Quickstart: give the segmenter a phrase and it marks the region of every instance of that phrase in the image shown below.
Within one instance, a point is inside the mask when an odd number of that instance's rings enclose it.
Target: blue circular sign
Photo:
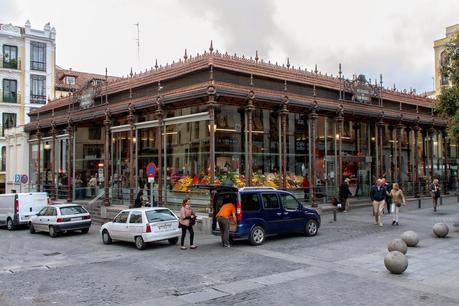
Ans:
[[[21,176],[20,180],[22,184],[27,184],[28,180],[28,176],[24,174],[24,175]]]
[[[157,169],[156,165],[152,162],[148,163],[148,164],[146,168],[146,171],[147,177],[155,177],[156,175],[156,169]]]

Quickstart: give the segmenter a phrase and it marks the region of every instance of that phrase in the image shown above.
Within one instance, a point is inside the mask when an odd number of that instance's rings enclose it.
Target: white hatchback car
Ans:
[[[140,250],[145,248],[147,243],[155,241],[168,240],[171,245],[175,245],[178,241],[181,231],[179,227],[179,219],[172,211],[167,208],[161,207],[146,207],[142,208],[135,208],[123,210],[115,217],[113,221],[103,224],[100,230],[102,237],[103,244],[111,244],[113,240],[118,240],[130,242],[134,242],[137,248]]]
[[[39,231],[49,232],[49,235],[54,238],[60,233],[79,230],[84,234],[88,233],[91,223],[91,217],[87,210],[80,205],[76,204],[59,204],[57,205],[50,205],[41,209],[39,213],[31,217],[29,223],[29,229],[32,234]]]

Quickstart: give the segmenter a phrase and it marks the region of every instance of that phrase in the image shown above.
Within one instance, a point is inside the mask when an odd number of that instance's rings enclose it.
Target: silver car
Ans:
[[[105,223],[100,230],[102,240],[104,244],[111,244],[113,240],[118,240],[134,242],[137,248],[141,250],[145,248],[147,243],[157,241],[168,240],[171,245],[176,244],[181,233],[179,226],[178,228],[179,221],[178,217],[168,208],[160,207],[154,207],[150,208],[136,208],[123,210],[116,216],[112,222]]]
[[[76,204],[60,204],[44,207],[37,215],[30,217],[29,228],[31,234],[39,231],[48,232],[51,237],[56,237],[60,233],[79,230],[84,234],[88,233],[91,223],[91,217],[87,210],[80,205]]]

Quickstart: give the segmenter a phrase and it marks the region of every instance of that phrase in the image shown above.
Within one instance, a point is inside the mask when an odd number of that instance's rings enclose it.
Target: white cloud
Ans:
[[[21,26],[29,18],[33,27],[41,28],[49,20],[56,28],[58,37],[57,58],[58,64],[76,69],[103,73],[106,66],[111,74],[128,74],[131,66],[138,70],[153,66],[156,58],[163,64],[182,57],[185,48],[194,54],[208,48],[210,40],[214,39],[214,47],[221,50],[253,57],[257,49],[261,57],[284,64],[289,55],[292,65],[313,68],[315,63],[324,72],[336,74],[339,61],[343,64],[343,71],[349,76],[355,73],[362,73],[374,79],[381,72],[388,87],[396,82],[398,88],[416,87],[419,91],[430,90],[432,86],[433,66],[433,41],[443,36],[446,26],[458,23],[459,2],[455,0],[444,0],[440,2],[434,0],[380,1],[351,0],[345,1],[332,0],[312,1],[286,0],[181,0],[155,1],[100,0],[96,1],[82,0],[74,2],[51,0],[2,0],[0,7],[5,22],[12,22]],[[140,63],[137,58],[136,22],[140,22]]]

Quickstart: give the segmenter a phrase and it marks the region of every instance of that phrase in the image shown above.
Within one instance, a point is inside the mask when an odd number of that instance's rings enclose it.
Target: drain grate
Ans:
[[[62,254],[59,252],[54,252],[52,253],[48,253],[42,254],[45,256],[54,256]]]

